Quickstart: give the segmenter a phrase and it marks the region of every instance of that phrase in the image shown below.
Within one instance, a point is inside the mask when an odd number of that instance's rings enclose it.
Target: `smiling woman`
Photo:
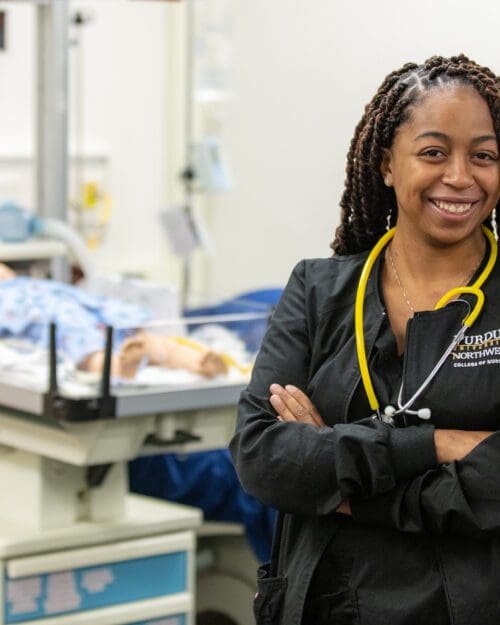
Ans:
[[[414,242],[431,240],[451,242],[466,238],[474,231],[478,252],[483,252],[482,238],[478,225],[488,218],[498,199],[499,178],[498,148],[491,115],[487,104],[474,88],[457,84],[451,84],[432,92],[415,108],[409,120],[397,130],[392,147],[385,150],[381,170],[386,185],[394,188],[398,207],[398,233],[397,240],[410,233]]]
[[[442,294],[468,282],[478,267],[485,253],[485,241],[479,226],[489,218],[499,199],[500,177],[498,146],[492,117],[486,101],[473,87],[459,82],[451,82],[430,91],[413,106],[409,119],[397,129],[392,146],[384,150],[380,169],[385,185],[394,189],[397,207],[397,230],[387,252],[390,263],[382,277],[390,322],[396,337],[399,353],[403,352],[407,320],[417,311],[432,310]],[[403,291],[404,301],[399,296]]]
[[[409,64],[389,75],[368,105],[352,139],[342,200],[342,221],[336,233],[333,258],[303,261],[296,266],[272,319],[246,391],[242,394],[237,431],[230,446],[242,483],[249,492],[284,513],[278,557],[273,560],[272,577],[263,575],[255,605],[258,623],[296,625],[370,624],[497,625],[500,617],[495,571],[500,567],[500,357],[500,280],[495,238],[484,226],[498,232],[496,213],[500,196],[500,78],[462,55],[453,58],[433,57],[421,65]],[[474,322],[474,337],[467,336],[469,313],[485,294],[485,303]],[[364,312],[354,337],[355,300]],[[376,402],[360,371],[367,364]],[[361,342],[367,355],[364,364],[358,348]]]

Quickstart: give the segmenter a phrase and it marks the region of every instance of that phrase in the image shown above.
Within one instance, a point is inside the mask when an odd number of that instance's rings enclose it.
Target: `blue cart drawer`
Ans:
[[[180,593],[188,591],[189,559],[190,554],[188,549],[120,560],[116,559],[113,549],[120,551],[121,545],[117,543],[99,549],[107,551],[110,557],[108,561],[103,561],[87,566],[76,566],[70,569],[54,570],[54,564],[47,571],[27,576],[10,576],[8,566],[4,572],[4,623],[13,623],[90,610]],[[180,615],[144,622],[162,625],[184,625],[184,617]],[[69,552],[66,562],[76,564]],[[141,540],[131,543],[134,547]],[[126,548],[122,553],[127,554]]]

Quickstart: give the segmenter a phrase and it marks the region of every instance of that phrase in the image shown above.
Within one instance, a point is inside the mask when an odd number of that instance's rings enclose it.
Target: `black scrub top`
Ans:
[[[491,430],[492,434],[460,461],[436,466],[431,427],[392,429],[366,419],[371,412],[359,379],[353,327],[355,289],[365,254],[348,257],[303,261],[294,270],[261,349],[248,389],[242,393],[236,434],[231,443],[231,451],[243,483],[252,494],[286,512],[278,572],[287,587],[283,607],[287,624],[298,625],[313,572],[315,577],[306,604],[305,623],[355,623],[359,625],[404,625],[408,624],[499,625],[500,605],[497,580],[500,569],[500,289],[500,262],[482,287],[487,301],[479,318],[414,407],[432,409],[431,423],[440,428]],[[365,335],[374,386],[382,407],[396,400],[401,376],[404,382],[403,400],[410,397],[445,351],[467,313],[467,304],[455,302],[438,311],[417,313],[409,324],[402,370],[375,278],[380,275],[380,261],[371,274],[365,299]],[[270,383],[293,384],[306,391],[328,426],[315,433],[310,426],[277,423],[268,399]],[[336,513],[341,493],[351,501],[352,519]],[[345,422],[366,418],[360,426]]]
[[[357,523],[355,518],[338,515],[338,530],[324,552],[314,573],[307,596],[302,625],[359,625],[361,614],[368,624],[414,625],[418,623],[433,625],[451,625],[440,541],[427,533],[407,533],[375,524]],[[395,337],[385,314],[369,357],[370,375],[382,410],[388,404],[396,406],[401,383],[404,377],[404,400],[408,399],[423,381],[452,340],[468,310],[466,303],[457,302],[442,310],[417,313],[409,323],[404,355],[398,355]],[[436,379],[415,403],[415,408],[432,407],[431,422],[437,427],[464,429],[494,429],[498,427],[497,415],[487,416],[479,422],[470,405],[477,401],[468,383],[458,391],[456,384],[450,392],[445,383],[452,371],[465,379],[478,372],[455,366],[458,358],[448,360]],[[354,421],[372,414],[361,380],[352,395],[347,416],[347,421]],[[380,281],[382,262],[374,267],[379,277],[379,299],[384,306]],[[418,424],[418,417],[406,417],[406,424]],[[460,549],[456,540],[454,550]]]
[[[443,582],[434,546],[427,536],[406,534],[390,529],[356,523],[351,517],[339,515],[337,532],[323,554],[314,573],[306,601],[302,625],[359,625],[359,611],[377,623],[384,622],[391,625],[415,624],[450,625]],[[370,374],[381,406],[396,405],[404,367],[404,356],[398,356],[395,337],[386,314],[370,356]],[[353,421],[372,414],[363,385],[358,383],[349,407],[349,420]],[[400,620],[405,613],[409,620]]]

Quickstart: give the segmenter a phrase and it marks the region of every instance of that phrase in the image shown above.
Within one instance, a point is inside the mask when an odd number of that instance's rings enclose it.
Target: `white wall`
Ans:
[[[105,167],[104,180],[112,199],[114,210],[105,241],[96,253],[96,260],[103,269],[150,274],[156,277],[168,277],[176,275],[157,216],[165,204],[167,159],[166,150],[167,124],[167,8],[165,4],[153,2],[130,2],[123,0],[71,0],[70,14],[79,9],[92,18],[89,24],[82,28],[83,64],[81,109],[87,154],[105,156],[109,165]],[[30,3],[0,2],[0,8],[7,12],[7,50],[0,53],[0,154],[3,170],[0,174],[0,200],[11,195],[35,211],[32,179],[26,176],[26,160],[32,158],[34,150],[35,88],[35,7]],[[72,46],[69,57],[71,74],[70,123],[70,139],[75,140],[75,71],[76,48]],[[75,40],[76,30],[71,28],[71,38]]]
[[[417,3],[398,0],[351,0],[347,3],[334,0],[231,0],[227,5],[232,25],[233,96],[223,106],[223,138],[236,185],[228,194],[210,197],[206,213],[217,245],[217,255],[212,259],[198,255],[195,266],[197,281],[216,294],[228,294],[251,288],[284,283],[293,264],[304,256],[329,256],[329,243],[338,220],[338,202],[343,184],[345,156],[352,131],[364,107],[386,74],[408,60],[422,61],[434,53],[448,55],[463,51],[500,73],[500,50],[498,46],[499,0],[484,0],[475,7],[465,0],[421,0]],[[89,143],[103,146],[110,158],[109,185],[115,208],[108,238],[96,256],[103,267],[118,270],[145,272],[155,277],[177,278],[179,264],[170,256],[156,216],[171,193],[166,181],[175,179],[167,139],[180,129],[178,117],[172,129],[169,93],[178,88],[169,82],[168,46],[169,22],[184,3],[113,0],[72,0],[72,6],[93,12],[96,20],[85,29],[85,134]],[[25,3],[0,2],[9,15],[8,50],[0,53],[0,154],[29,144],[33,130],[33,7]]]
[[[34,33],[33,8],[28,5],[9,5],[1,3],[0,8],[7,10],[6,50],[0,53],[0,199],[5,199],[12,196],[29,205],[33,202],[33,191],[31,183],[32,168],[28,158],[33,152],[35,82],[33,77],[34,55],[33,49]]]
[[[233,291],[284,282],[293,264],[302,257],[330,255],[329,243],[338,220],[338,205],[344,177],[345,158],[352,133],[365,105],[387,73],[409,61],[421,62],[433,54],[450,55],[463,52],[500,73],[500,49],[498,45],[498,24],[500,20],[500,5],[497,0],[485,0],[475,7],[465,0],[421,0],[415,3],[396,0],[352,0],[345,2],[334,0],[233,0],[235,80],[233,100],[228,103],[225,138],[237,185],[232,192],[214,202],[212,221],[219,252],[212,264],[212,286],[215,291]]]
[[[164,206],[167,159],[166,153],[167,115],[167,20],[166,7],[161,3],[90,0],[85,2],[74,0],[72,6],[94,15],[94,20],[84,30],[85,137],[91,142],[103,143],[109,151],[110,169],[109,183],[114,209],[106,243],[98,250],[97,259],[103,268],[156,275],[168,275],[169,260],[166,254],[166,241],[159,227],[158,213]]]

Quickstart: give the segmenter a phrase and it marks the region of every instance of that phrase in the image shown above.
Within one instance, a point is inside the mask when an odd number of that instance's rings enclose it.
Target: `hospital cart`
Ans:
[[[51,370],[49,389],[45,391],[0,382],[0,469],[3,485],[0,518],[0,557],[3,574],[0,586],[1,604],[0,623],[35,623],[39,625],[62,625],[93,622],[105,625],[193,625],[195,533],[201,522],[200,512],[195,509],[128,493],[126,461],[147,451],[147,443],[172,451],[213,448],[228,440],[234,427],[234,406],[244,384],[194,386],[180,390],[156,388],[149,392],[145,389],[111,388],[104,372],[104,383],[98,395],[67,396],[59,392]]]

